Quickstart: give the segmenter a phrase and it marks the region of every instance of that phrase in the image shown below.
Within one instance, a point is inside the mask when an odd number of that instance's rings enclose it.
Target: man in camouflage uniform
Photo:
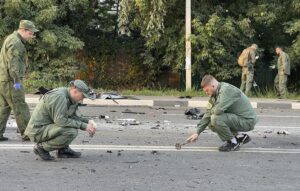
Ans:
[[[22,136],[23,140],[29,139],[23,135],[26,127],[28,123],[30,116],[29,108],[25,100],[25,93],[22,85],[22,81],[25,74],[26,63],[27,55],[26,56],[25,42],[29,40],[34,37],[34,33],[38,31],[34,24],[30,21],[26,20],[21,20],[19,24],[19,29],[8,36],[5,40],[2,46],[0,56],[0,141],[5,141],[9,139],[3,136],[6,128],[7,121],[12,109],[16,119],[17,125]]]
[[[258,57],[255,56],[256,51],[258,47],[256,44],[252,44],[251,46],[243,50],[244,53],[244,51],[246,52],[246,56],[243,60],[241,83],[240,89],[247,95],[249,95],[249,93],[251,90],[254,80],[254,65]]]
[[[245,134],[240,134],[240,132],[247,132],[253,130],[257,120],[256,114],[250,103],[250,102],[246,95],[237,88],[227,83],[222,82],[218,82],[214,77],[210,75],[205,75],[202,80],[201,85],[206,94],[210,96],[206,113],[204,115],[197,126],[197,132],[190,136],[186,141],[188,142],[192,142],[197,140],[200,133],[206,129],[207,125],[213,131],[217,133],[221,140],[227,142],[219,148],[219,151],[235,151],[239,150],[240,144],[246,144],[251,140],[249,135]]]
[[[274,80],[275,91],[276,91],[278,97],[281,99],[285,98],[287,93],[287,89],[286,87],[287,85],[288,75],[290,75],[290,59],[287,53],[284,52],[281,47],[276,47],[276,49],[275,50],[277,55],[279,55],[277,63],[277,66],[278,72]]]
[[[69,88],[62,87],[50,91],[45,94],[35,108],[33,112],[28,125],[26,129],[25,134],[29,137],[31,141],[36,143],[34,149],[34,153],[44,160],[52,160],[55,158],[48,153],[51,151],[57,150],[57,158],[79,158],[82,153],[73,151],[69,146],[76,137],[78,133],[78,129],[86,131],[92,136],[96,130],[95,124],[92,121],[82,117],[78,113],[78,104],[82,101],[84,97],[91,99],[95,99],[95,95],[91,89],[81,80],[76,80],[71,82]]]

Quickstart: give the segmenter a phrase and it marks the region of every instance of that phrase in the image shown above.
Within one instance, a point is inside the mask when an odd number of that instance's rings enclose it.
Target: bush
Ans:
[[[24,84],[25,90],[27,93],[31,93],[35,92],[38,88],[42,86],[46,88],[52,88],[50,89],[56,88],[62,86],[66,86],[67,82],[60,82],[56,79],[53,78],[53,75],[36,71],[32,72],[24,79]]]

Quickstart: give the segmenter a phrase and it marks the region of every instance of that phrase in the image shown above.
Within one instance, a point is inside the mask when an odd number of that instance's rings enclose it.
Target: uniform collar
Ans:
[[[218,97],[217,96],[219,93],[221,86],[221,82],[219,82],[217,87],[216,92],[214,96],[214,97]]]
[[[26,42],[26,40],[21,36],[19,32],[15,31],[14,34],[15,32],[17,36],[22,42],[24,45]]]

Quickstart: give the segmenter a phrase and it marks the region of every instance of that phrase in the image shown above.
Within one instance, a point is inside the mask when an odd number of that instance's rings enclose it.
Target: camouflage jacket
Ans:
[[[211,115],[220,115],[224,113],[230,113],[235,114],[240,117],[246,119],[255,119],[256,121],[256,114],[249,100],[246,95],[233,85],[224,82],[220,82],[217,88],[217,90],[214,96],[210,96],[206,113],[204,115],[197,126],[197,133],[199,134],[209,125],[211,117]]]
[[[25,74],[27,55],[25,47],[25,42],[21,36],[17,31],[15,31],[6,38],[2,46],[0,54],[0,81],[13,81],[14,83],[21,82]]]
[[[46,125],[54,124],[60,127],[71,128],[75,128],[85,130],[87,126],[88,119],[80,116],[78,112],[78,103],[73,102],[69,94],[68,88],[57,88],[45,94],[35,108],[33,112],[30,120],[26,129],[25,135],[32,136],[39,132],[39,129]]]

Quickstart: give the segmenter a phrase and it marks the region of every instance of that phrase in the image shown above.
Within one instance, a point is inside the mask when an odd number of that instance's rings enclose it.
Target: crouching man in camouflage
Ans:
[[[77,111],[78,105],[84,98],[95,99],[95,94],[83,81],[79,80],[71,81],[69,89],[64,87],[55,89],[45,94],[35,108],[26,129],[25,134],[29,137],[31,141],[36,143],[34,149],[34,153],[44,160],[54,160],[54,157],[50,155],[50,151],[57,150],[57,158],[79,158],[82,153],[73,151],[69,146],[76,137],[79,129],[86,131],[92,136],[96,131],[96,128],[92,121],[79,116]]]
[[[225,141],[225,144],[219,147],[219,151],[235,151],[239,150],[240,144],[244,144],[249,142],[251,140],[249,135],[245,134],[239,134],[239,132],[247,132],[253,130],[257,120],[256,114],[250,103],[249,99],[245,95],[241,90],[227,83],[222,82],[218,82],[213,76],[209,75],[205,75],[202,80],[201,86],[206,94],[210,97],[207,110],[203,117],[197,126],[197,132],[189,137],[186,141],[188,142],[192,142],[197,140],[200,133],[208,126],[212,131],[216,132],[222,141]]]

